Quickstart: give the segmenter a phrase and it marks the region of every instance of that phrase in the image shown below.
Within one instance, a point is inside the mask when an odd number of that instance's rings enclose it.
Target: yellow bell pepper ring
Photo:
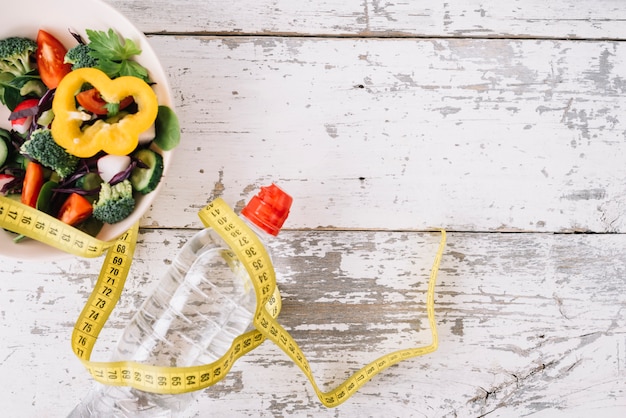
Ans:
[[[145,81],[133,76],[123,76],[112,80],[103,72],[94,68],[81,68],[71,72],[62,79],[58,86],[53,100],[52,109],[55,116],[51,126],[52,135],[55,141],[69,153],[80,158],[87,158],[93,156],[101,151],[115,155],[126,155],[130,153],[137,147],[139,135],[151,127],[157,117],[158,109],[158,102],[155,92]],[[81,90],[84,84],[89,84],[98,90],[104,101],[111,103],[117,103],[131,95],[139,108],[136,113],[126,115],[119,120],[109,121],[100,119],[84,128],[82,126],[85,121],[86,114],[78,110],[75,97]]]

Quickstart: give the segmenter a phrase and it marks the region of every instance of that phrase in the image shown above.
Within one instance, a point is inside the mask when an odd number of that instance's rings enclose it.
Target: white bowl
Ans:
[[[0,40],[12,36],[24,36],[35,40],[38,30],[42,29],[52,34],[68,48],[77,43],[68,30],[77,33],[87,40],[86,29],[107,31],[111,27],[121,36],[131,39],[138,44],[143,52],[135,59],[149,70],[151,80],[157,83],[154,87],[159,103],[174,108],[168,80],[156,54],[149,44],[147,38],[127,19],[109,5],[99,0],[21,0],[4,2],[0,16]],[[49,260],[70,255],[59,250],[34,240],[25,240],[18,244],[13,243],[13,235],[0,228],[0,256],[29,260]],[[143,216],[153,202],[160,187],[153,192],[138,198],[134,212],[122,222],[110,225],[106,223],[96,238],[106,241],[113,240],[127,230]],[[11,128],[8,120],[9,112],[4,105],[0,104],[0,126],[6,129]],[[165,177],[171,160],[171,151],[162,152]]]

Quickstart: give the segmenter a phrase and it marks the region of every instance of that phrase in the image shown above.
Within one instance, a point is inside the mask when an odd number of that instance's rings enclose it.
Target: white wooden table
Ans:
[[[410,1],[174,0],[109,1],[147,34],[169,75],[183,128],[183,138],[159,201],[143,220],[135,261],[123,296],[100,339],[94,358],[105,359],[121,330],[185,241],[201,226],[196,211],[218,195],[239,209],[259,187],[275,181],[295,197],[287,228],[272,246],[285,303],[280,320],[302,346],[322,387],[329,389],[384,352],[430,343],[424,306],[426,283],[442,227],[450,231],[437,286],[436,309],[441,348],[433,354],[404,362],[377,376],[349,401],[334,409],[323,408],[301,371],[269,341],[239,362],[225,380],[205,391],[194,406],[195,416],[260,417],[618,417],[626,412],[626,27],[626,4],[621,0],[556,0]],[[102,260],[68,259],[42,264],[0,259],[0,397],[4,415],[14,417],[65,417],[92,384],[90,378],[69,347],[70,332],[96,278]]]

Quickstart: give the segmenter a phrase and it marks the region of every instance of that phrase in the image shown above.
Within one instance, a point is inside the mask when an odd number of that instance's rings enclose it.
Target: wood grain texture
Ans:
[[[373,379],[349,401],[333,410],[322,407],[302,372],[269,341],[237,363],[224,381],[202,392],[189,416],[266,417],[622,417],[626,408],[626,225],[624,96],[626,92],[625,5],[622,0],[573,1],[499,0],[441,2],[356,0],[292,1],[109,1],[148,35],[170,78],[184,136],[157,203],[144,218],[135,260],[125,291],[97,345],[93,359],[106,359],[122,330],[176,254],[200,225],[196,211],[219,195],[240,210],[259,186],[275,181],[295,197],[286,231],[271,245],[284,299],[280,320],[301,345],[322,388],[329,389],[384,352],[430,343],[424,306],[427,279],[439,234],[427,231],[443,227],[450,231],[436,291],[436,311],[441,347],[433,354],[396,365]],[[0,402],[14,418],[64,417],[86,393],[92,381],[69,347],[72,327],[95,282],[102,260],[68,259],[36,264],[0,258]]]
[[[626,406],[626,325],[623,312],[626,301],[622,272],[626,270],[626,247],[623,235],[480,234],[451,233],[436,291],[436,312],[441,344],[438,352],[398,364],[372,380],[348,402],[330,411],[321,405],[300,370],[270,341],[236,364],[224,381],[205,391],[195,407],[200,418],[209,411],[220,416],[245,417],[312,416],[433,417],[520,416],[536,414],[543,416],[583,416],[592,410],[610,416]],[[299,343],[309,359],[319,384],[328,389],[337,385],[352,372],[386,352],[430,343],[425,307],[426,284],[439,234],[400,232],[366,232],[299,231],[282,233],[272,246],[284,301],[281,322]],[[93,285],[99,265],[98,260],[69,260],[47,264],[1,263],[0,277],[22,276],[28,279],[0,287],[0,333],[11,336],[11,341],[0,348],[1,370],[21,370],[10,379],[0,379],[0,394],[13,401],[15,417],[64,416],[85,393],[90,384],[89,377],[71,351],[67,339],[77,315]],[[144,230],[140,236],[137,257],[123,296],[96,347],[93,359],[104,359],[128,320],[155,283],[155,273],[168,265],[177,249],[193,231]]]
[[[313,35],[383,37],[480,37],[596,39],[624,39],[623,22],[626,18],[626,10],[621,0],[597,0],[590,3],[573,0],[555,0],[548,2],[537,0],[489,0],[478,2],[466,0],[446,2],[419,0],[392,2],[377,0],[339,0],[305,1],[275,0],[221,2],[210,0],[199,2],[189,0],[176,2],[157,0],[149,3],[108,0],[107,2],[125,14],[143,31],[153,33],[186,33],[243,34],[303,36]]]
[[[383,40],[271,38],[240,37],[236,38],[154,36],[149,39],[162,58],[172,82],[183,126],[183,139],[162,197],[169,204],[155,207],[143,225],[158,227],[199,226],[195,211],[215,194],[242,205],[261,184],[276,181],[295,196],[295,206],[287,228],[431,229],[443,227],[453,230],[486,231],[491,230],[624,232],[626,168],[622,157],[626,152],[626,129],[622,120],[626,48],[622,43],[518,40]]]

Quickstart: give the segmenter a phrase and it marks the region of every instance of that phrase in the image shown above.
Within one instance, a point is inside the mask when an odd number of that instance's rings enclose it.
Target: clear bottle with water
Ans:
[[[216,361],[229,349],[234,339],[250,329],[256,305],[256,297],[251,280],[244,266],[236,260],[228,246],[213,229],[207,228],[194,235],[183,247],[153,292],[143,304],[123,333],[111,361],[128,360],[155,365],[181,367],[206,364]],[[123,386],[109,386],[95,382],[95,386],[76,408],[70,413],[69,418],[106,417],[181,417],[195,398],[195,393],[172,395],[154,394]],[[241,217],[258,236],[264,245],[269,238],[277,235],[289,213],[292,198],[278,187],[274,184],[261,188],[241,212]]]

